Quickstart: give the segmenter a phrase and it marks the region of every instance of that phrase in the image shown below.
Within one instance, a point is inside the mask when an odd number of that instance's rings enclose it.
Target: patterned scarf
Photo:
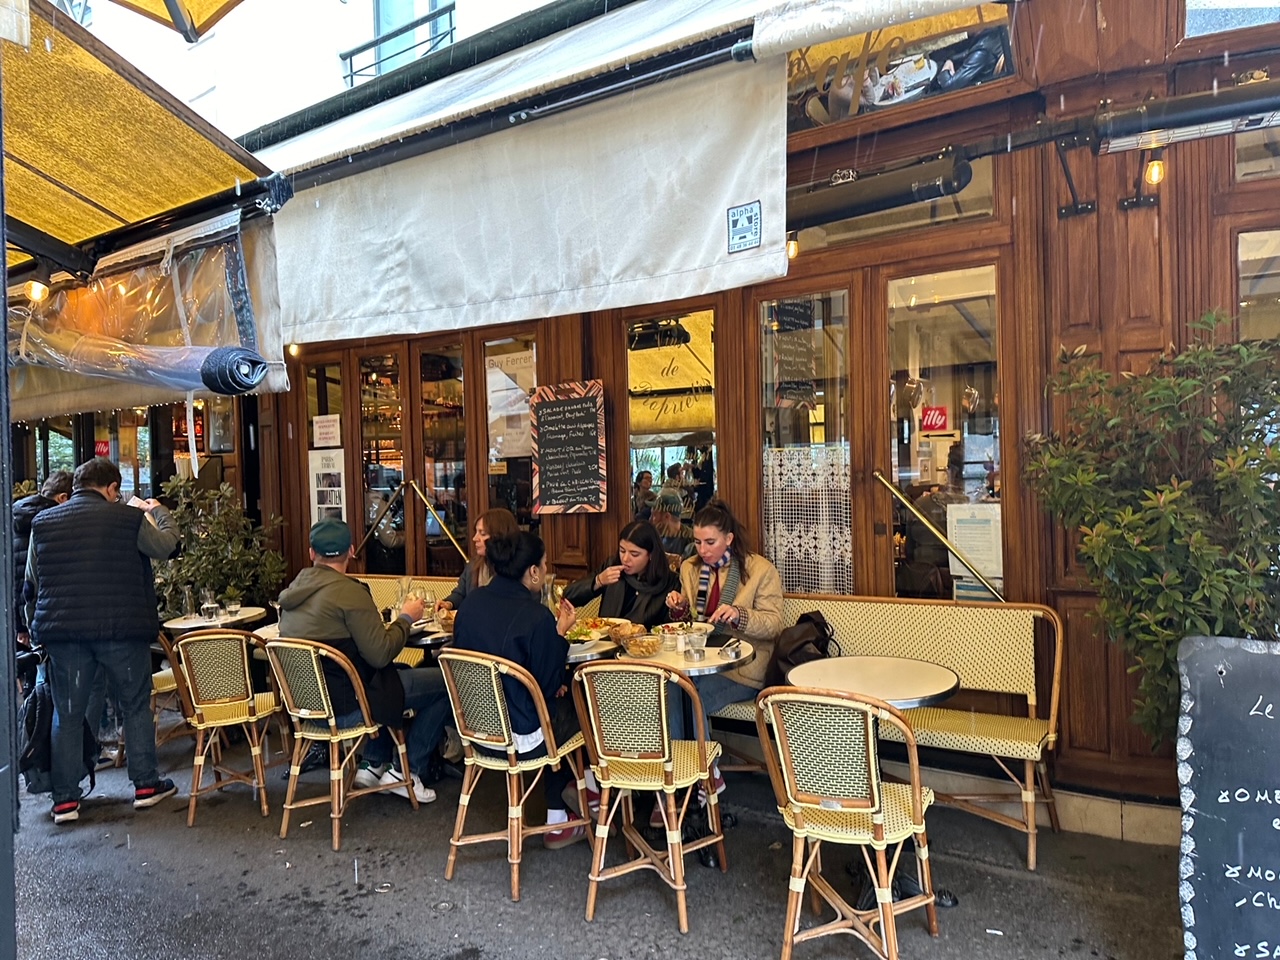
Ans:
[[[740,565],[730,551],[726,551],[714,565],[703,564],[700,570],[696,607],[699,617],[704,620],[722,603],[731,603],[736,596],[740,581]],[[718,580],[718,571],[725,566],[729,567],[722,589]]]

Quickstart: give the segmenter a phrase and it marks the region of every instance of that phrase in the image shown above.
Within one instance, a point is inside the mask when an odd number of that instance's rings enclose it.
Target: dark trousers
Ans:
[[[558,747],[582,730],[571,697],[567,694],[549,701],[548,706],[552,730]],[[564,810],[565,804],[562,795],[563,791],[573,780],[573,774],[567,762],[562,762],[558,771],[550,768],[544,771],[543,778],[547,810]],[[518,760],[530,760],[548,756],[545,741],[533,749],[517,754]],[[485,751],[494,755],[502,755],[495,751]]]
[[[80,781],[86,774],[83,762],[83,724],[93,688],[100,669],[118,698],[123,713],[129,777],[136,787],[153,785],[158,781],[154,722],[150,705],[152,682],[151,654],[149,644],[144,642],[105,641],[92,643],[61,643],[49,645],[47,671],[54,707],[51,741],[51,779],[54,804],[81,798]]]

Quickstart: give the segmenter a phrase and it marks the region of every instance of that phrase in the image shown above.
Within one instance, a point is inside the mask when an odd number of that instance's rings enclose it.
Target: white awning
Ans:
[[[286,340],[305,343],[461,328],[673,300],[745,286],[785,275],[786,49],[772,49],[756,63],[726,63],[454,145],[306,189],[276,216],[281,304]],[[809,43],[846,36],[891,21],[908,5],[898,0],[861,0],[840,5],[821,0],[644,0],[261,151],[257,155],[271,168],[296,173],[333,162],[757,24],[768,28],[767,44],[784,35]],[[959,0],[912,0],[917,17],[973,5]]]

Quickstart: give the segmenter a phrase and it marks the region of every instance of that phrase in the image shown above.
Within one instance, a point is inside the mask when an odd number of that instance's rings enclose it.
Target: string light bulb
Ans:
[[[786,242],[786,250],[788,261],[793,260],[798,257],[800,250],[800,246],[797,232],[793,231],[787,233]]]
[[[297,357],[300,353],[300,345],[296,343],[289,343],[287,346],[287,352],[292,357]]]
[[[1163,148],[1157,148],[1152,151],[1144,169],[1143,180],[1150,186],[1157,186],[1165,180],[1166,168],[1163,153]]]
[[[50,271],[48,266],[44,261],[37,259],[31,276],[23,285],[23,292],[29,302],[40,303],[48,298],[50,291]]]

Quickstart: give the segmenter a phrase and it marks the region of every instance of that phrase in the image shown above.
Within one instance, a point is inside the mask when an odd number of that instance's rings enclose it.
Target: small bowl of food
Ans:
[[[436,621],[441,630],[449,633],[453,632],[456,615],[456,610],[441,610],[435,614]]]
[[[608,629],[608,638],[619,644],[624,644],[628,638],[643,636],[647,631],[643,625],[626,622],[613,625]]]
[[[663,639],[655,634],[642,634],[630,636],[620,641],[628,656],[642,658],[653,656],[660,649]]]

